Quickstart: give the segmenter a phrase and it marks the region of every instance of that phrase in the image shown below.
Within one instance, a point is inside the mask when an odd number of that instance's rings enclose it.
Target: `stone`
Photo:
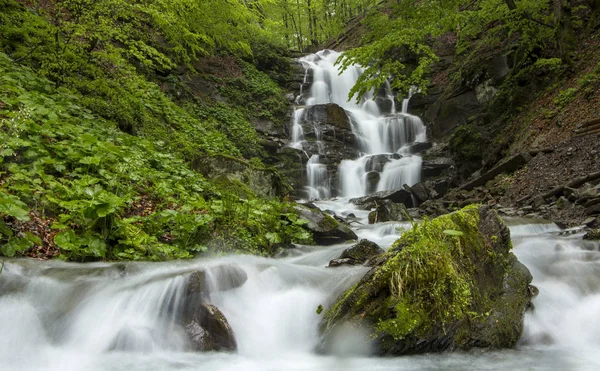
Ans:
[[[596,229],[600,228],[600,217],[592,217],[585,220],[584,220],[582,224],[590,228]]]
[[[380,173],[375,171],[370,171],[372,172],[367,173],[366,177],[367,187],[367,193],[372,193],[376,190],[381,177]]]
[[[281,195],[283,192],[279,185],[283,184],[277,172],[269,170],[256,168],[241,160],[225,156],[216,155],[214,156],[206,156],[200,157],[192,163],[192,168],[200,173],[207,178],[229,187],[236,187],[239,182],[244,184],[257,195],[266,196],[271,196]]]
[[[583,237],[584,240],[600,240],[600,229],[593,229],[585,234]]]
[[[331,260],[328,267],[334,267],[342,265],[354,265],[363,264],[369,260],[386,252],[379,246],[377,244],[366,239],[361,239],[358,243],[343,251],[339,258]]]
[[[397,189],[391,190],[377,192],[363,197],[350,199],[350,202],[356,205],[360,205],[371,204],[376,201],[389,200],[395,203],[401,203],[408,207],[413,207],[412,197],[410,192],[404,189]]]
[[[184,328],[189,340],[190,345],[193,350],[200,351],[235,351],[237,348],[237,344],[233,330],[224,315],[216,306],[209,304],[202,304],[198,305],[192,305],[187,308],[184,314]]]
[[[417,154],[425,151],[433,147],[433,143],[431,142],[415,142],[404,147],[402,151],[406,151],[411,154]]]
[[[384,167],[387,163],[391,161],[392,158],[391,155],[385,154],[380,154],[378,155],[374,155],[369,157],[365,165],[365,169],[368,171],[382,172]]]
[[[408,190],[414,195],[418,202],[420,204],[430,199],[430,197],[429,193],[427,189],[423,183],[418,183],[408,188],[410,189]]]
[[[191,273],[188,277],[188,281],[186,287],[186,296],[197,294],[206,295],[212,292],[221,291],[225,291],[237,288],[243,285],[247,280],[247,275],[245,271],[236,264],[229,265],[221,265],[200,270]]]
[[[343,259],[348,258],[363,263],[372,258],[385,252],[379,245],[366,239],[361,239],[358,243],[347,249],[343,251],[339,258]]]
[[[469,190],[479,186],[484,186],[488,181],[492,180],[497,176],[503,173],[510,173],[515,171],[521,168],[525,165],[531,160],[531,156],[526,152],[522,152],[507,159],[503,161],[499,164],[484,174],[471,181],[468,182],[460,187],[462,189]]]
[[[302,226],[312,233],[316,243],[333,244],[344,242],[344,241],[357,239],[358,237],[346,223],[341,223],[330,216],[317,209],[311,209],[302,205],[296,204],[294,207],[294,211],[302,218],[308,220],[308,223]]]
[[[571,203],[566,197],[562,196],[557,200],[557,201],[556,205],[559,210],[565,209],[571,206],[572,205]]]
[[[588,215],[596,215],[600,214],[600,202],[593,204],[585,209],[585,213]]]
[[[368,218],[369,224],[392,221],[401,221],[405,220],[407,215],[406,208],[404,204],[395,203],[389,200],[384,199],[377,202],[376,205],[376,209],[369,214]]]
[[[423,160],[422,165],[422,175],[424,179],[426,179],[440,176],[447,170],[454,167],[456,165],[452,159],[443,157],[436,158],[427,160]]]
[[[460,94],[452,96],[446,99],[441,99],[432,104],[425,112],[424,117],[426,121],[431,123],[431,131],[434,138],[442,138],[451,133],[453,129],[460,125],[467,123],[468,119],[477,113],[481,107],[474,90],[468,90]]]
[[[336,267],[344,265],[356,265],[360,264],[359,262],[353,259],[347,258],[342,259],[340,258],[336,258],[338,259],[333,259],[329,262],[328,267]]]
[[[541,206],[546,204],[546,201],[543,196],[539,195],[532,200],[532,204],[531,206],[535,209],[539,209]]]
[[[362,340],[378,355],[391,356],[477,347],[494,348],[514,347],[521,336],[524,315],[536,290],[529,288],[532,277],[529,271],[511,252],[510,231],[496,213],[487,206],[470,206],[462,210],[422,223],[420,228],[405,232],[386,253],[375,259],[374,265],[357,284],[343,293],[327,311],[320,325],[322,337],[320,349],[326,353],[332,348],[332,339],[347,326],[364,329]]]

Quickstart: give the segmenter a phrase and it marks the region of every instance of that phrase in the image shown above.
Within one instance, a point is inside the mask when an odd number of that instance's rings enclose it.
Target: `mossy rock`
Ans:
[[[298,204],[294,206],[294,211],[302,218],[308,221],[303,227],[312,233],[315,241],[320,244],[334,244],[350,240],[354,240],[358,238],[356,234],[352,230],[349,225],[340,222],[318,209],[312,209],[303,205]]]
[[[364,339],[379,355],[395,355],[483,347],[501,348],[514,346],[521,335],[524,313],[531,300],[529,286],[532,276],[510,251],[512,247],[509,230],[494,211],[485,206],[469,206],[457,212],[426,221],[405,233],[394,244],[387,253],[377,258],[376,264],[356,285],[345,292],[327,312],[321,325],[323,337],[322,346],[326,352],[337,331],[350,327],[367,328],[369,333]]]

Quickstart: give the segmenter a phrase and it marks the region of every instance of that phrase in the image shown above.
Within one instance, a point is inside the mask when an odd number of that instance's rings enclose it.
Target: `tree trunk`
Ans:
[[[561,58],[567,65],[571,65],[572,61],[571,55],[574,47],[575,39],[572,24],[572,12],[570,4],[568,0],[553,0],[554,16],[556,38],[558,42],[558,45]]]

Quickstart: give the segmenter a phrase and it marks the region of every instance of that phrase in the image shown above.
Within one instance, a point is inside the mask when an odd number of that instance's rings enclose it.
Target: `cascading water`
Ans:
[[[210,260],[153,264],[117,263],[78,264],[27,260],[7,260],[0,276],[0,370],[20,371],[47,370],[133,371],[230,370],[357,370],[373,369],[387,371],[402,369],[421,370],[441,369],[455,371],[468,369],[597,370],[600,366],[600,329],[597,315],[600,310],[600,243],[581,240],[581,234],[558,236],[559,228],[552,224],[522,224],[529,221],[509,221],[515,245],[514,252],[530,269],[540,293],[534,300],[535,310],[526,315],[523,337],[517,349],[438,354],[409,357],[372,358],[362,355],[366,351],[351,334],[338,340],[337,354],[328,356],[316,355],[314,349],[319,342],[318,325],[322,317],[315,312],[318,304],[329,305],[341,291],[354,283],[369,268],[361,267],[326,268],[327,261],[339,255],[349,244],[327,247],[300,247],[293,256],[278,260],[244,256],[223,257]],[[209,293],[209,301],[221,309],[235,332],[238,348],[236,353],[201,353],[190,351],[186,344],[185,335],[177,320],[178,308],[185,293],[186,275],[198,269],[209,269],[226,265],[244,270],[248,278],[242,286],[225,291],[218,291],[227,277],[208,274],[208,286],[217,290]],[[369,211],[350,209],[351,205],[337,201],[318,201],[316,206],[341,214],[353,212],[362,223],[356,232],[360,238],[368,238],[386,248],[399,236],[398,227],[410,228],[410,223],[380,223],[369,226],[365,220]]]
[[[306,104],[295,111],[292,124],[292,147],[307,150],[302,128],[308,107],[326,104],[337,104],[345,110],[350,120],[352,131],[356,138],[356,145],[361,154],[358,158],[347,158],[341,162],[338,169],[338,179],[337,194],[344,197],[360,196],[377,191],[400,188],[405,184],[412,185],[420,181],[421,165],[421,158],[410,151],[410,144],[426,141],[426,129],[419,117],[407,114],[408,98],[403,101],[401,113],[396,111],[395,100],[388,84],[377,93],[369,92],[358,102],[348,100],[349,92],[363,72],[362,67],[355,65],[350,67],[340,74],[335,62],[341,54],[328,49],[299,59],[306,71],[306,76],[313,76],[309,94],[300,96],[297,102]],[[325,166],[319,168],[319,184],[315,183],[314,172],[319,158],[312,157],[307,169],[309,179],[308,192],[309,198],[328,198],[331,194],[331,184],[332,174],[327,174]],[[323,157],[323,152],[309,153],[308,157],[317,154]],[[317,137],[317,144],[322,140]]]

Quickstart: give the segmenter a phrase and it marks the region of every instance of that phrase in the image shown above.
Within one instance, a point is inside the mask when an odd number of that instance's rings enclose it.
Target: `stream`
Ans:
[[[7,259],[0,277],[0,370],[108,370],[204,370],[526,370],[600,370],[600,247],[598,242],[583,241],[581,232],[565,234],[553,223],[521,219],[508,219],[516,256],[531,270],[540,294],[532,300],[536,310],[526,313],[524,331],[518,347],[507,350],[486,350],[385,358],[371,357],[369,349],[359,341],[360,335],[349,333],[338,339],[331,354],[323,355],[315,351],[320,339],[318,329],[322,315],[316,313],[318,305],[328,307],[345,290],[358,281],[368,268],[360,266],[327,268],[329,261],[351,246],[352,242],[331,246],[297,246],[284,257],[273,259],[250,256],[231,256],[159,263],[98,263],[82,264],[24,259]],[[367,223],[368,211],[358,210],[347,200],[376,191],[410,186],[420,181],[421,158],[413,146],[427,141],[425,127],[420,119],[407,113],[408,99],[397,112],[389,86],[356,102],[346,102],[347,94],[362,70],[353,66],[340,76],[333,64],[339,55],[327,50],[301,59],[310,91],[300,93],[298,107],[293,116],[291,146],[303,151],[308,158],[306,196],[320,208],[341,215],[354,214],[358,221],[352,224],[358,237],[372,241],[387,249],[412,224],[405,222]],[[183,328],[178,324],[176,315],[185,295],[187,275],[195,271],[231,265],[243,270],[248,278],[243,285],[232,289],[211,291],[208,300],[222,311],[235,333],[239,351],[234,353],[218,352],[199,353],[190,350]],[[328,153],[321,140],[320,127],[306,127],[305,114],[313,105],[337,103],[348,114],[352,132],[358,140],[358,157],[342,160],[335,174],[326,166]],[[208,275],[209,282],[215,287],[230,277]],[[304,133],[313,131],[314,137],[309,141]]]
[[[319,341],[317,305],[329,305],[341,292],[355,282],[367,271],[365,267],[326,268],[328,261],[338,256],[351,243],[332,246],[300,246],[285,258],[271,259],[249,256],[232,256],[210,259],[156,263],[104,263],[82,264],[22,259],[7,260],[0,279],[0,370],[359,370],[463,370],[467,369],[496,370],[596,370],[600,368],[600,322],[597,318],[600,308],[600,244],[582,240],[580,233],[560,235],[560,229],[553,224],[521,220],[509,220],[516,256],[531,270],[540,293],[533,301],[536,309],[526,315],[523,337],[515,350],[486,350],[389,358],[370,357],[367,349],[350,334],[339,340],[332,355],[319,355],[314,350]],[[222,310],[234,330],[238,344],[238,353],[197,353],[187,349],[183,331],[175,322],[171,313],[184,293],[187,273],[216,265],[235,265],[247,272],[248,280],[240,288],[210,293],[210,301]],[[360,238],[368,238],[386,248],[400,235],[402,228],[411,228],[405,223],[366,224],[366,211],[355,210],[342,201],[318,201],[318,207],[354,212],[361,222],[355,230]]]

